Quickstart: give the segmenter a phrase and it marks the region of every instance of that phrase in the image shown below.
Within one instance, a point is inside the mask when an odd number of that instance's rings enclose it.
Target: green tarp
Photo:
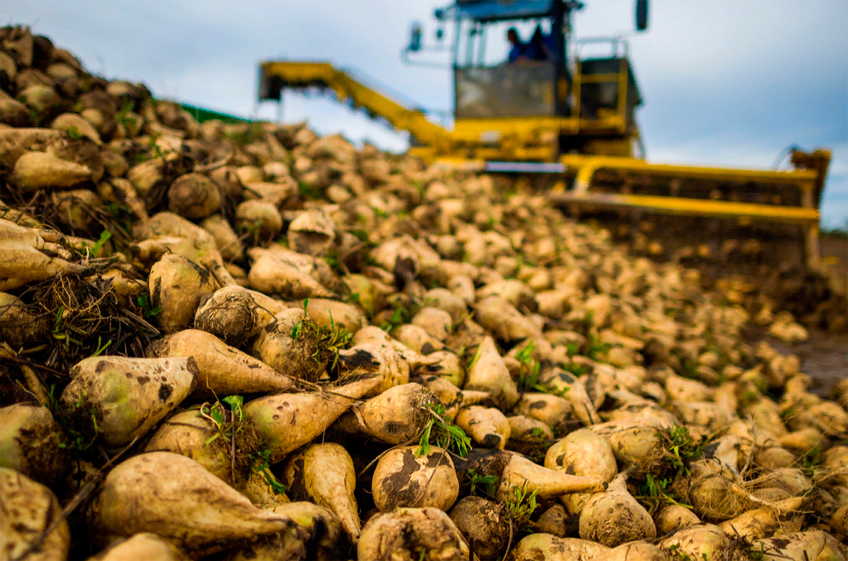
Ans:
[[[181,103],[181,107],[193,115],[198,122],[202,123],[206,121],[217,119],[226,122],[234,123],[241,122],[248,123],[252,120],[224,113],[218,112],[208,109],[194,106],[189,104]]]

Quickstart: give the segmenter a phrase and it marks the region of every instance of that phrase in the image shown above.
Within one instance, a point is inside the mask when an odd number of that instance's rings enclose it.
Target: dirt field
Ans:
[[[822,396],[827,395],[836,383],[848,375],[848,334],[836,334],[819,331],[811,331],[809,341],[800,344],[790,345],[771,338],[765,338],[773,347],[783,353],[794,353],[801,359],[801,370],[811,376],[813,380],[811,391]]]
[[[735,277],[760,286],[777,271],[784,271],[784,277],[794,288],[783,291],[783,304],[809,329],[810,339],[802,344],[790,345],[767,336],[764,330],[753,329],[751,335],[757,339],[765,338],[775,348],[786,354],[793,353],[801,359],[803,371],[814,379],[813,391],[824,396],[841,379],[848,376],[848,328],[838,321],[836,329],[824,330],[821,320],[816,321],[811,314],[821,302],[821,297],[829,292],[826,287],[842,297],[828,296],[826,307],[843,306],[848,286],[848,239],[845,235],[823,234],[820,239],[823,267],[830,282],[795,276],[801,269],[801,238],[799,229],[763,226],[734,229],[726,222],[700,218],[681,219],[677,217],[631,217],[629,222],[614,214],[600,213],[593,216],[605,227],[609,228],[618,240],[629,245],[635,253],[641,253],[633,232],[648,232],[648,239],[661,240],[665,250],[664,255],[652,256],[656,260],[673,259],[700,270],[706,287],[711,288],[719,278]],[[755,255],[721,255],[719,239],[735,238],[739,239],[754,238],[762,242],[762,249]],[[709,258],[684,257],[681,248],[692,247],[702,243],[711,249]]]

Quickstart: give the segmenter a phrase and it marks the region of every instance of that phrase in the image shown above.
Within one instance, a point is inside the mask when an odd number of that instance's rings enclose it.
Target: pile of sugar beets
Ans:
[[[71,53],[19,26],[0,29],[0,558],[9,560],[118,559],[603,560],[848,560],[848,382],[840,383],[830,401],[813,394],[797,359],[740,336],[749,314],[699,286],[696,271],[631,257],[610,242],[609,233],[567,220],[531,189],[505,189],[491,177],[440,169],[366,146],[358,151],[341,136],[319,137],[304,125],[199,123],[177,105],[153,99],[145,86],[91,76]],[[786,318],[772,330],[791,337],[802,327]]]

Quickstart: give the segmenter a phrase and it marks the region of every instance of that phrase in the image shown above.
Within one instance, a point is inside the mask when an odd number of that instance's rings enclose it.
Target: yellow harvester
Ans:
[[[364,83],[352,71],[341,70],[326,62],[267,61],[260,64],[259,99],[281,101],[284,89],[315,89],[332,92],[338,100],[381,118],[397,129],[409,131],[412,139],[410,153],[429,161],[497,173],[550,174],[558,179],[549,193],[553,203],[592,211],[709,217],[734,227],[771,224],[777,227],[777,236],[794,238],[801,245],[800,259],[809,267],[819,269],[818,228],[819,202],[831,156],[828,150],[818,149],[809,153],[794,150],[791,155],[792,171],[774,171],[652,164],[646,161],[634,112],[643,102],[628,56],[627,42],[621,37],[575,41],[570,37],[570,14],[584,5],[574,0],[460,0],[434,14],[441,24],[453,23],[453,44],[443,49],[451,52],[455,98],[452,131],[432,122],[421,110],[405,106]],[[487,65],[486,41],[495,32],[521,22],[538,24],[532,38],[514,43],[509,60]],[[420,25],[414,24],[409,46],[402,52],[405,61],[422,52]],[[647,29],[648,0],[636,0],[636,30]],[[580,57],[590,42],[610,47],[608,56]],[[436,35],[444,41],[442,29]]]

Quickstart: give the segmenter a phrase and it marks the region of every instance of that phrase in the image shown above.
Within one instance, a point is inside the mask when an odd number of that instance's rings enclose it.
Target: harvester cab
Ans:
[[[627,40],[621,37],[595,38],[573,42],[571,35],[571,13],[583,8],[583,3],[570,0],[521,0],[509,3],[496,0],[458,0],[455,4],[436,10],[435,17],[440,25],[439,37],[444,37],[441,26],[452,23],[451,65],[454,81],[454,108],[453,153],[444,156],[466,159],[553,162],[566,153],[600,154],[624,157],[641,157],[643,153],[634,111],[642,103],[634,73],[627,56]],[[422,26],[416,22],[412,28],[410,43],[402,58],[412,65],[418,61],[411,55],[427,51],[421,40]],[[590,43],[597,47],[599,43],[610,50],[607,56],[584,58],[578,56],[583,47]],[[637,5],[637,29],[647,29],[647,0],[638,0]],[[412,151],[425,158],[440,157],[428,146],[415,146]],[[510,53],[493,52],[492,43],[503,44],[506,35],[512,43]],[[518,27],[525,27],[527,37],[520,39]]]

